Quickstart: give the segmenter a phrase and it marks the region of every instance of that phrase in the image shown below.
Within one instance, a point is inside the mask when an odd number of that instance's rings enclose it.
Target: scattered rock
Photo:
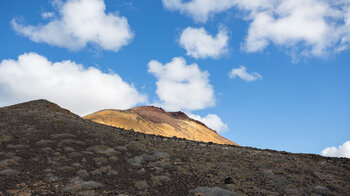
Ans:
[[[127,151],[127,148],[124,146],[118,146],[114,148],[117,150],[120,151]]]
[[[73,163],[72,166],[76,168],[81,168],[83,166],[79,163]]]
[[[88,177],[89,175],[89,173],[85,170],[81,169],[83,170],[79,170],[77,173],[78,176],[84,178]]]
[[[225,179],[224,182],[226,184],[232,184],[233,183],[233,179],[230,177],[229,177]]]
[[[112,156],[108,159],[113,162],[117,162],[118,161],[118,157],[114,156]]]
[[[6,147],[10,149],[24,149],[30,147],[28,145],[20,144],[15,145],[11,144],[8,144]]]
[[[166,183],[171,181],[169,177],[167,176],[155,176],[151,177],[152,186],[161,186]]]
[[[284,190],[287,195],[303,195],[301,190],[297,189],[299,188],[291,187],[286,187]]]
[[[60,178],[56,176],[51,173],[49,173],[46,175],[46,179],[51,182],[54,182],[60,180]]]
[[[42,151],[46,153],[52,153],[55,151],[53,149],[49,147],[44,147],[46,148],[41,148]]]
[[[325,187],[320,185],[317,185],[313,187],[313,190],[317,193],[318,193],[322,194],[323,192],[323,194],[328,192],[329,191],[328,188]]]
[[[127,162],[132,165],[135,166],[141,166],[141,165],[144,161],[143,156],[137,156],[131,159],[127,159],[129,160]]]
[[[111,170],[112,170],[112,167],[110,166],[104,166],[106,167],[101,167],[100,170],[102,173],[106,173]]]
[[[51,138],[56,139],[72,138],[76,137],[76,136],[69,133],[63,133],[61,134],[53,134],[52,133]]]
[[[85,142],[81,141],[77,141],[72,139],[65,139],[61,141],[60,144],[65,145],[69,144],[70,146],[72,144],[85,145]]]
[[[115,170],[109,170],[107,174],[107,175],[111,176],[112,175],[118,175],[118,172]]]
[[[67,157],[65,155],[62,155],[60,156],[55,157],[52,159],[56,161],[67,160]]]
[[[155,162],[151,162],[147,165],[150,167],[167,168],[170,168],[171,166],[171,164],[167,162],[161,161],[157,161]]]
[[[45,146],[56,142],[53,140],[41,140],[39,141],[35,144],[40,145],[44,145]]]
[[[146,181],[144,180],[140,181],[136,181],[135,183],[135,187],[139,190],[146,190],[148,187],[148,185]]]
[[[84,155],[78,152],[73,152],[67,155],[72,158],[82,157]]]
[[[75,151],[74,148],[70,147],[64,147],[63,150],[67,152],[74,152]]]
[[[93,159],[96,164],[97,165],[101,165],[105,163],[107,163],[108,160],[106,158],[102,157],[97,157]]]
[[[14,138],[12,136],[8,135],[1,135],[0,140],[0,144],[3,143],[10,142],[14,140]]]
[[[170,158],[170,154],[166,152],[163,152],[158,151],[154,152],[154,154],[155,158],[159,160],[160,159],[169,159]]]
[[[75,182],[81,185],[82,187],[87,188],[100,188],[105,186],[101,183],[93,181],[82,181],[80,182]]]
[[[79,185],[75,184],[73,185],[68,185],[65,187],[63,189],[64,192],[68,192],[72,194],[74,194],[80,191],[81,189],[82,191],[82,187]]]
[[[1,161],[0,162],[0,166],[7,166],[18,165],[18,162],[14,159],[6,159]]]
[[[126,150],[135,151],[146,151],[146,149],[145,145],[141,143],[136,141],[133,141],[124,146],[128,149]]]
[[[94,170],[90,172],[93,176],[97,176],[102,175],[102,173],[99,169],[95,169],[97,170]]]
[[[34,157],[30,159],[33,160],[31,161],[37,162],[41,159],[38,157]]]
[[[117,151],[110,147],[102,145],[96,145],[98,146],[93,146],[88,148],[87,150],[90,151],[94,151],[96,153],[108,155],[114,155],[119,154],[121,153]]]
[[[79,191],[77,195],[82,196],[94,196],[99,195],[95,193],[97,192],[94,190],[87,190],[85,191]]]
[[[0,171],[0,175],[14,176],[15,175],[19,174],[20,172],[16,170],[10,169],[5,169]]]
[[[29,191],[20,191],[15,195],[24,196],[30,196],[33,194]]]
[[[10,158],[17,161],[21,160],[21,157],[15,156],[16,155],[11,155]]]
[[[50,160],[48,160],[47,163],[50,164],[54,166],[58,166],[59,165],[56,161]],[[40,160],[40,159],[39,158],[39,160]]]
[[[156,160],[156,157],[153,155],[142,155],[143,159],[146,161],[152,161]]]
[[[69,172],[70,173],[75,171],[75,168],[70,166],[65,166],[61,168],[59,168],[59,169],[64,172]]]
[[[42,171],[49,173],[55,172],[56,171],[50,168],[49,168]]]
[[[93,181],[84,181],[80,178],[79,177],[75,177],[70,180],[70,183],[72,183],[65,188],[65,191],[69,192],[73,192],[81,190],[87,190],[91,189],[104,187],[105,186],[101,183]]]
[[[88,155],[95,155],[95,153],[90,151],[81,151],[81,153]]]
[[[242,195],[240,194],[223,189],[219,187],[196,187],[198,188],[188,191],[194,195],[199,196],[238,196]]]

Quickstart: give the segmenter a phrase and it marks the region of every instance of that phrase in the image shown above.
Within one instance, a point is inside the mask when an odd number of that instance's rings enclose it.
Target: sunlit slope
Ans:
[[[227,144],[238,145],[219,135],[216,131],[212,130],[200,122],[192,119],[182,112],[165,112],[163,109],[151,106],[142,106],[126,110],[104,110],[85,116],[84,118],[103,124],[135,131],[150,134],[160,135],[168,137],[172,137],[175,136],[179,138],[184,138],[190,140],[216,143],[221,144]]]

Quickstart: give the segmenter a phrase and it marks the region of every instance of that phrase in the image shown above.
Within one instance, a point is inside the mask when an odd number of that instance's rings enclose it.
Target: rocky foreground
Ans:
[[[95,123],[81,118],[54,104],[44,100],[39,100],[0,109],[0,195],[35,195],[39,194],[72,195],[204,195],[212,196],[227,195],[350,195],[350,159],[328,158],[310,154],[294,154],[269,150],[262,150],[251,148],[190,141],[182,139],[161,137],[128,131]]]

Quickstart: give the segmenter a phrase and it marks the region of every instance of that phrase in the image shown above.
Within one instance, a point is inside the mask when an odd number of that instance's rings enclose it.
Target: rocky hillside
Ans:
[[[143,106],[125,110],[104,110],[88,115],[82,118],[93,120],[92,121],[103,124],[135,131],[150,134],[159,135],[167,137],[176,137],[196,141],[211,142],[221,144],[225,144],[238,145],[233,142],[221,136],[215,131],[209,128],[204,124],[199,121],[189,118],[184,112],[166,112],[161,108],[150,106]]]
[[[82,118],[67,111],[54,104],[44,100],[39,100],[10,107],[0,108],[0,195],[39,195],[43,194],[60,195],[138,195],[205,195],[209,196],[230,195],[348,195],[350,191],[350,159],[328,158],[311,154],[296,154],[228,145],[223,145],[156,136],[129,131],[96,123]]]

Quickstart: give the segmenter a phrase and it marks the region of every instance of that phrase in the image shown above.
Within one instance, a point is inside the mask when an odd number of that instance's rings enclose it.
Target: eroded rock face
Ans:
[[[350,159],[325,158],[317,155],[297,154],[226,145],[212,144],[181,139],[147,135],[98,124],[81,118],[43,100],[38,103],[30,102],[27,108],[25,103],[14,107],[0,108],[0,137],[0,155],[0,195],[106,195],[173,195],[345,195],[350,192]],[[179,112],[178,118],[184,118]]]

